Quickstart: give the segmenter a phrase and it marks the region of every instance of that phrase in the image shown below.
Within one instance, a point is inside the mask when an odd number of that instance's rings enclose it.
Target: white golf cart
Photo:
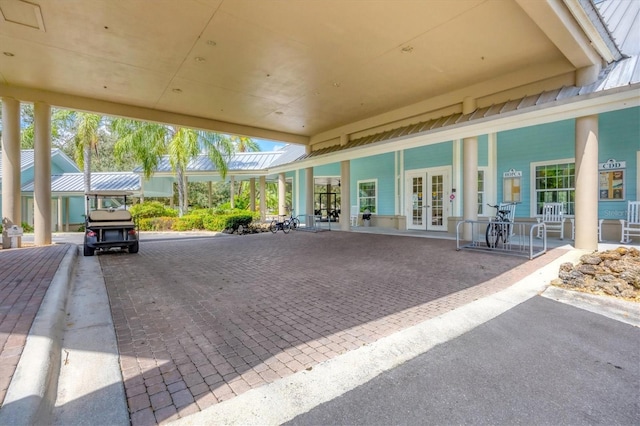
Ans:
[[[137,227],[126,205],[127,198],[132,196],[132,192],[114,191],[94,191],[85,194],[86,202],[86,210],[84,244],[83,256],[93,256],[96,250],[108,250],[114,248],[127,249],[129,253],[137,253],[139,249],[138,232]]]

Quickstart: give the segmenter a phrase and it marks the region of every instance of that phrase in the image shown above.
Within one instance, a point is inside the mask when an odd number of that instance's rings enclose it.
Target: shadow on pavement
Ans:
[[[562,254],[564,250],[557,250],[533,261],[473,252],[455,252],[455,241],[350,233],[293,233],[287,234],[259,234],[246,237],[155,241],[142,245],[139,255],[109,253],[99,256],[109,296],[132,425],[154,423],[183,417],[319,363],[507,287]]]

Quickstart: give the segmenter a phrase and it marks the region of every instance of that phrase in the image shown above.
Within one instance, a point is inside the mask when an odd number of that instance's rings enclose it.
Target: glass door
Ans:
[[[426,180],[425,173],[415,174],[409,177],[407,187],[409,191],[409,195],[408,199],[410,204],[408,208],[408,215],[407,228],[425,230],[426,222],[426,207],[424,195],[425,195],[424,185]]]

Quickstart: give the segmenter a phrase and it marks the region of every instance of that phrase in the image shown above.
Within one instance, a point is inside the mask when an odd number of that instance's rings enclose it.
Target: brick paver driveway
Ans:
[[[132,423],[136,425],[167,421],[190,414],[251,389],[287,376],[402,329],[507,287],[561,254],[563,250],[555,250],[535,260],[465,251],[455,252],[455,241],[339,232],[308,233],[292,232],[243,236],[221,236],[203,239],[142,242],[139,255],[109,253],[99,256],[108,290],[121,358],[121,365]]]

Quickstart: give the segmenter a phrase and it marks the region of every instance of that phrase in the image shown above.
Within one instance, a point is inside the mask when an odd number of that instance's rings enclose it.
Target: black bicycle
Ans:
[[[496,209],[496,215],[487,226],[486,231],[486,243],[488,248],[496,248],[501,239],[504,245],[508,242],[511,231],[511,224],[509,219],[510,209],[500,209],[500,205],[492,205],[488,204],[488,206]],[[512,204],[503,204],[502,207],[508,206]]]
[[[300,221],[298,217],[296,215],[294,218],[293,214],[294,210],[292,209],[290,212],[290,217],[287,219],[285,220],[289,222],[290,229],[294,230],[298,230],[300,226]]]
[[[282,216],[278,216],[283,218],[283,220],[279,220],[273,219],[270,224],[269,226],[269,230],[273,233],[275,234],[278,230],[282,230],[285,234],[288,234],[290,230],[290,225],[289,220],[285,219],[285,215],[280,215]]]

